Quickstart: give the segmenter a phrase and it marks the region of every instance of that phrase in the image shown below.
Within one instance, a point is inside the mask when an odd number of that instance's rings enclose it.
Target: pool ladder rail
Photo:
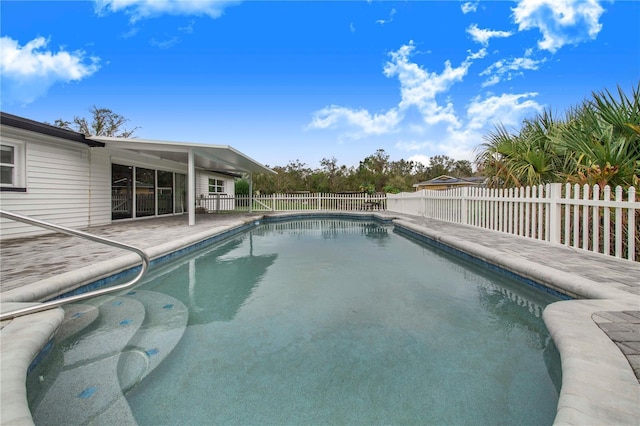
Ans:
[[[0,217],[44,228],[69,235],[78,237],[115,247],[134,252],[141,258],[141,268],[137,275],[131,280],[125,283],[95,290],[80,294],[66,297],[41,303],[35,305],[0,313],[0,321],[10,319],[62,306],[62,305],[79,301],[102,295],[108,294],[132,287],[140,281],[146,273],[150,264],[150,260],[148,254],[142,249],[126,244],[77,230],[36,219],[16,213],[0,210]]]

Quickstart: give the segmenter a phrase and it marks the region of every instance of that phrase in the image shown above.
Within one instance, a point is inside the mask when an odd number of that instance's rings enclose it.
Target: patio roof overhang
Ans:
[[[233,174],[246,173],[261,173],[273,174],[277,173],[228,145],[218,145],[198,143],[167,141],[132,138],[122,138],[95,136],[87,138],[104,144],[108,148],[129,151],[162,159],[188,164],[189,152],[193,153],[196,168]]]
[[[106,148],[121,150],[144,155],[149,155],[157,158],[179,162],[187,165],[187,177],[188,183],[187,187],[188,219],[189,225],[195,225],[195,172],[197,168],[231,174],[248,173],[250,177],[253,173],[264,173],[275,174],[276,172],[227,145],[216,145],[197,143],[124,138],[94,136],[87,139],[104,143]],[[249,183],[251,189],[251,177]]]

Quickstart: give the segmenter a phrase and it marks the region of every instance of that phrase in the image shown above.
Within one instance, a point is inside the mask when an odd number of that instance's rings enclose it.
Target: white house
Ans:
[[[6,113],[0,112],[0,208],[72,228],[81,228],[107,224],[117,220],[130,220],[167,215],[188,214],[190,224],[195,223],[195,207],[198,197],[219,194],[234,195],[236,178],[246,174],[275,172],[229,146],[153,140],[91,137]],[[5,239],[39,234],[46,232],[39,228],[2,218],[0,238]]]

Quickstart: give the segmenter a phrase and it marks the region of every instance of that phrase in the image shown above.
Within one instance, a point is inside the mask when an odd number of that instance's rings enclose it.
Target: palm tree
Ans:
[[[495,187],[508,187],[525,185],[529,186],[542,184],[556,181],[558,164],[562,164],[563,158],[550,139],[550,135],[558,125],[550,111],[545,110],[534,118],[525,120],[522,128],[517,135],[510,134],[502,125],[497,125],[494,131],[489,133],[485,138],[487,142],[481,145],[483,149],[476,158],[476,164],[484,170],[485,174],[491,177],[490,184]]]
[[[491,132],[484,137],[485,141],[480,147],[480,152],[476,157],[476,164],[489,178],[489,185],[496,187],[508,187],[526,185],[535,185],[554,182],[567,182],[618,186],[638,186],[640,173],[640,82],[629,98],[619,87],[617,97],[606,91],[593,94],[593,98],[568,111],[564,120],[556,119],[549,110],[545,110],[533,118],[524,120],[520,131],[516,134],[511,134],[500,124]]]
[[[609,91],[594,93],[592,100],[585,101],[582,106],[571,111],[565,124],[550,138],[570,160],[562,174],[567,181],[592,185],[597,183],[601,187],[607,185],[638,186],[638,176],[640,176],[640,85],[633,89],[631,99],[618,87],[619,98],[615,98]]]
[[[485,176],[489,177],[488,186],[500,188],[514,186],[520,186],[520,182],[513,169],[514,157],[517,157],[517,145],[516,136],[509,133],[507,129],[501,124],[498,124],[493,131],[484,136],[485,143],[480,146],[480,150],[475,159],[478,168],[482,170]]]

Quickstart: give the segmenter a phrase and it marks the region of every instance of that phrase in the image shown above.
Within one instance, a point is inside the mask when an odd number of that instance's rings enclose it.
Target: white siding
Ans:
[[[89,154],[90,156],[90,176],[89,189],[90,193],[89,216],[89,226],[96,226],[111,223],[111,165],[109,152],[103,148],[90,148]]]
[[[89,226],[89,147],[75,142],[9,127],[3,125],[0,140],[9,142],[13,140],[25,141],[26,192],[1,192],[0,197],[2,209],[26,215],[69,227],[80,228]],[[2,219],[2,239],[18,236],[25,236],[46,233],[46,230],[17,222]]]
[[[235,178],[228,176],[200,170],[196,170],[196,199],[201,195],[208,197],[209,195],[208,187],[209,179],[215,179],[224,180],[224,195],[231,195],[235,194]]]

